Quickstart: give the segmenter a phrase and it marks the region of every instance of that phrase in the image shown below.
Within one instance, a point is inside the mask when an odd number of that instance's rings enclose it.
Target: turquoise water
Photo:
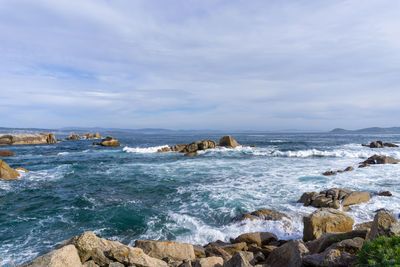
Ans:
[[[65,141],[52,145],[42,145],[2,147],[14,151],[18,156],[4,159],[12,167],[22,167],[31,170],[16,181],[0,181],[0,252],[2,265],[12,262],[19,264],[54,249],[60,242],[84,231],[93,231],[102,237],[132,244],[137,239],[175,240],[197,244],[202,244],[219,239],[226,240],[247,231],[270,231],[285,239],[298,238],[302,235],[301,216],[313,211],[313,207],[304,207],[295,203],[304,191],[317,191],[332,187],[343,187],[371,192],[385,190],[393,191],[394,197],[373,197],[369,203],[356,206],[349,212],[357,222],[371,220],[376,209],[386,207],[397,213],[400,207],[400,165],[375,166],[333,176],[325,177],[320,174],[326,170],[357,166],[358,162],[376,153],[389,155],[400,158],[400,148],[388,148],[377,150],[363,147],[359,144],[379,140],[400,143],[400,135],[380,135],[284,134],[233,134],[240,144],[257,147],[239,147],[235,149],[218,149],[208,150],[193,158],[184,157],[179,153],[154,153],[158,147],[207,139],[219,140],[222,134],[174,134],[162,135],[114,133],[101,133],[112,135],[120,140],[122,147],[112,148],[92,146],[93,140]],[[232,223],[232,219],[240,213],[252,211],[259,208],[269,208],[286,212],[291,218],[293,227],[285,228],[281,222],[252,221],[246,224]],[[56,134],[56,138],[65,138],[65,135]]]

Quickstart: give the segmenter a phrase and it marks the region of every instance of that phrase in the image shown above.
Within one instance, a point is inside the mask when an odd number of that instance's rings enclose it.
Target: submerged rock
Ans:
[[[239,145],[235,139],[231,136],[226,136],[222,137],[219,141],[219,146],[222,146],[230,148],[234,148],[238,146],[239,146]]]
[[[5,162],[0,159],[0,178],[6,180],[14,180],[19,178],[20,174],[16,170],[12,168]]]
[[[15,156],[15,153],[11,151],[3,149],[1,150],[0,151],[0,157],[10,157]]]
[[[320,208],[309,215],[304,217],[303,218],[304,227],[303,232],[303,241],[309,241],[320,238],[323,234],[333,232],[348,232],[352,230],[354,222],[353,218],[345,213],[331,208]]]

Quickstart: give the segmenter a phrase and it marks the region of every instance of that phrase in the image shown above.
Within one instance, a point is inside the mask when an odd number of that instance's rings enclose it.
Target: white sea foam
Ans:
[[[125,146],[122,150],[128,153],[154,153],[158,151],[156,150],[166,147],[168,147],[168,145],[163,145],[163,146],[145,147],[146,148],[138,147],[133,148],[131,147]]]

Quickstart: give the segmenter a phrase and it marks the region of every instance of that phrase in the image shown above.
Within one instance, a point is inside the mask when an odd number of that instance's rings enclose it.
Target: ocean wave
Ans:
[[[124,152],[131,153],[154,153],[158,151],[156,150],[169,146],[167,145],[163,145],[163,146],[145,147],[146,148],[140,147],[136,147],[134,148],[126,146],[123,149]]]

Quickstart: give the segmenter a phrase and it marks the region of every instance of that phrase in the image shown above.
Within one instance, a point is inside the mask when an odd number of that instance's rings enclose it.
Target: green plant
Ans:
[[[358,257],[357,266],[375,266],[379,267],[392,266],[396,266],[400,267],[400,236],[396,236],[392,237],[380,237],[375,239],[374,241],[366,242],[358,253]]]

